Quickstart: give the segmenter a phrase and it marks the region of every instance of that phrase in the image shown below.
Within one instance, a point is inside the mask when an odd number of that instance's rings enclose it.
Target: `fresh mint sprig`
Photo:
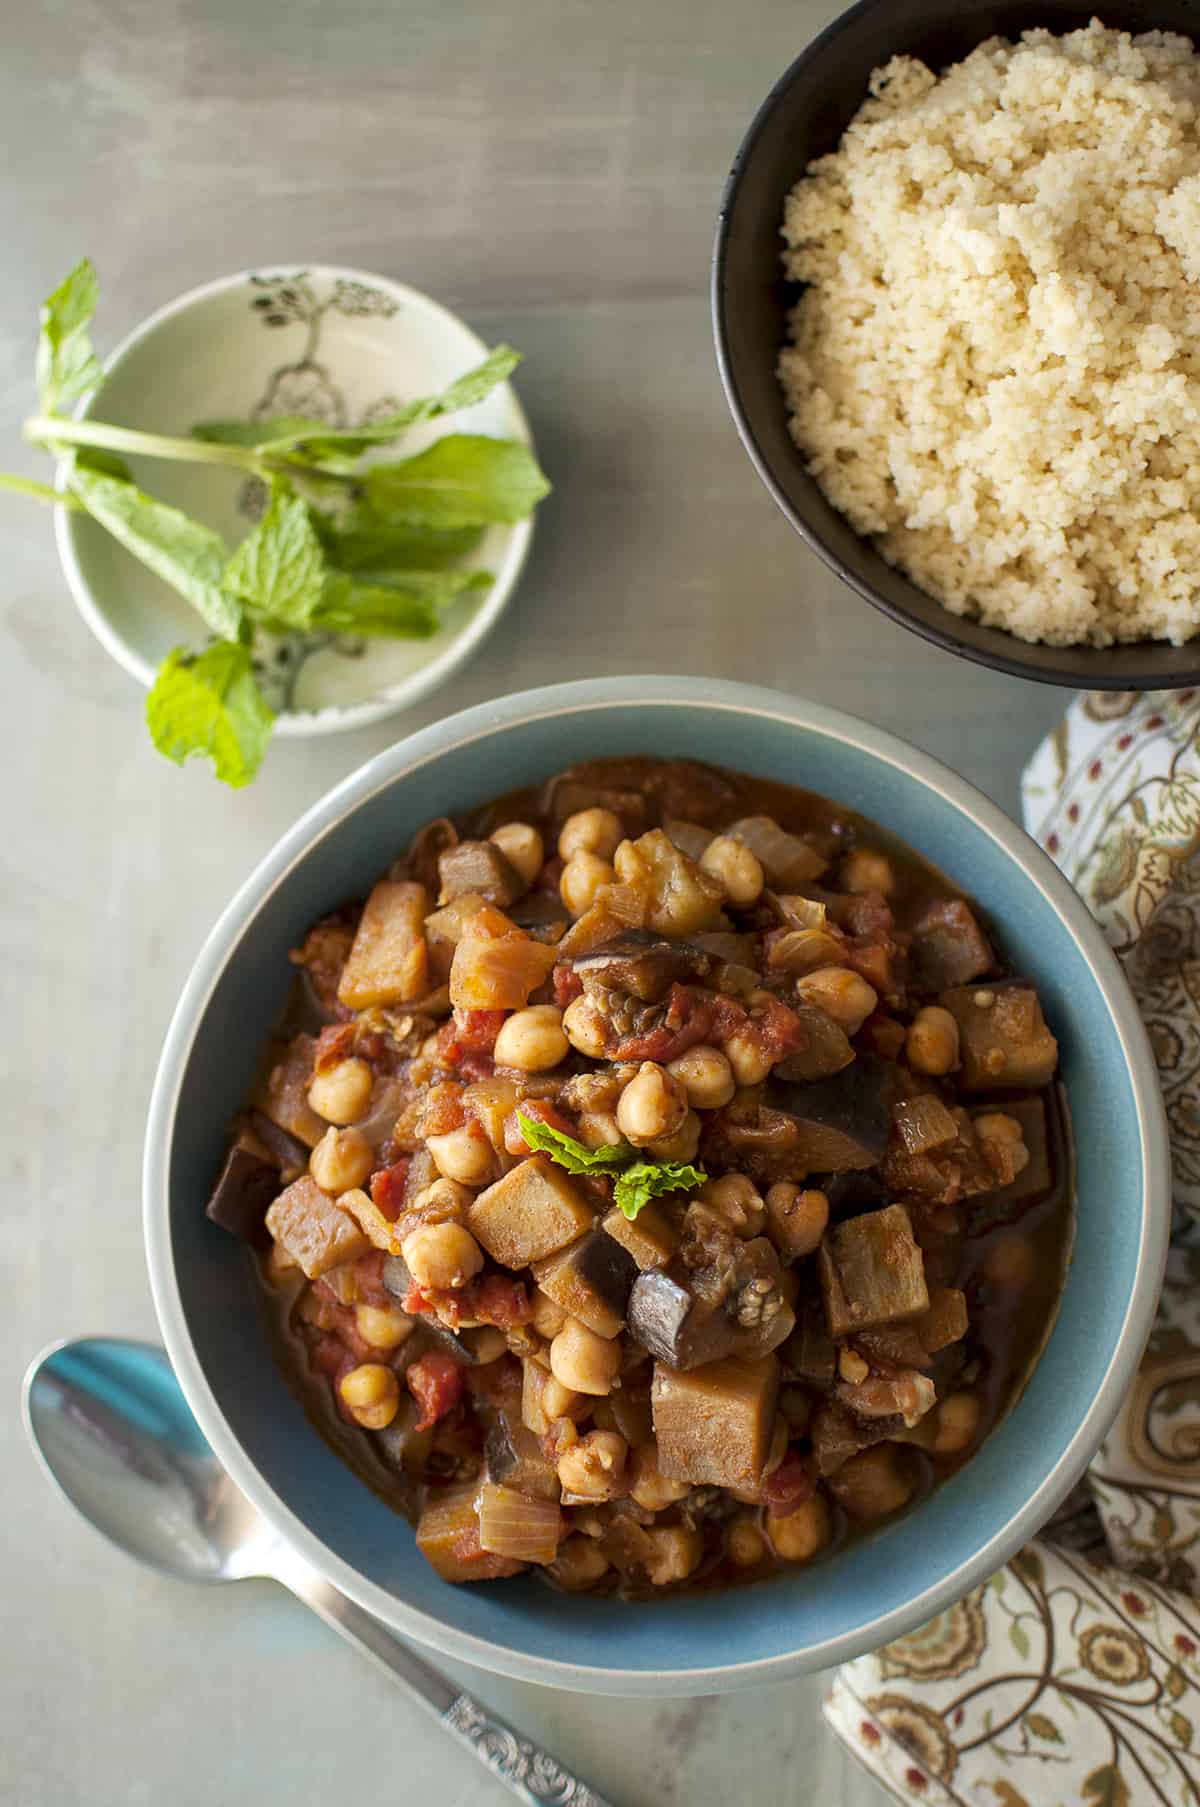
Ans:
[[[692,1191],[706,1183],[707,1173],[687,1163],[647,1162],[632,1145],[622,1143],[590,1148],[565,1133],[518,1110],[517,1121],[527,1146],[546,1155],[573,1175],[596,1173],[614,1176],[614,1202],[626,1217],[632,1220],[654,1198],[682,1190]]]
[[[206,650],[174,649],[164,661],[147,701],[147,721],[155,746],[178,764],[196,755],[210,760],[218,779],[236,787],[252,780],[266,750],[274,717],[256,681],[253,651],[255,634],[422,638],[436,633],[448,606],[492,584],[492,573],[462,566],[490,523],[512,523],[527,516],[551,488],[527,447],[518,442],[451,433],[409,458],[363,466],[365,455],[394,443],[416,425],[472,407],[513,372],[520,354],[504,345],[448,386],[365,426],[339,430],[305,417],[206,422],[187,436],[163,435],[67,415],[66,410],[95,394],[104,378],[89,332],[99,293],[95,269],[84,258],[43,305],[35,370],[41,412],[25,423],[25,437],[62,461],[61,488],[0,472],[0,489],[86,512],[192,606],[213,638]],[[219,534],[135,484],[126,457],[217,465],[264,481],[271,497],[263,516],[232,553]]]

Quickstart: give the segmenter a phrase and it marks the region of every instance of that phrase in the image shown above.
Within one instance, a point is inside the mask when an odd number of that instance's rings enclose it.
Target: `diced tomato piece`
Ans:
[[[515,1156],[525,1156],[531,1152],[530,1146],[525,1140],[518,1121],[518,1114],[524,1115],[535,1121],[544,1123],[564,1133],[574,1135],[576,1126],[549,1100],[539,1099],[526,1099],[505,1119],[504,1142],[506,1152]]]
[[[881,996],[893,995],[896,988],[892,965],[892,950],[886,942],[875,940],[854,940],[848,944],[845,956],[845,964],[866,979]]]
[[[408,1367],[405,1378],[408,1388],[419,1407],[421,1415],[415,1428],[418,1432],[429,1429],[454,1408],[463,1393],[463,1369],[450,1356],[433,1350]]]
[[[765,1001],[755,1006],[746,1028],[758,1036],[765,1052],[777,1059],[788,1053],[800,1050],[807,1046],[807,1036],[799,1016],[779,999],[769,996]]]
[[[463,1085],[453,1081],[444,1081],[431,1088],[422,1101],[419,1124],[419,1134],[426,1138],[451,1132],[462,1127],[467,1117],[462,1101]]]
[[[799,1505],[812,1496],[816,1489],[816,1477],[812,1463],[790,1452],[777,1469],[762,1483],[763,1498],[769,1509],[777,1515],[782,1516],[794,1511]]]
[[[383,1216],[392,1222],[396,1222],[404,1208],[408,1176],[411,1160],[408,1156],[385,1168],[377,1170],[370,1178],[370,1195]]]
[[[465,1079],[472,1082],[492,1077],[495,1071],[495,1063],[490,1054],[481,1053],[465,1053],[457,1063],[457,1069]]]
[[[356,1261],[354,1268],[355,1277],[363,1302],[378,1306],[394,1303],[392,1296],[382,1284],[382,1268],[387,1256],[383,1250],[372,1249]]]
[[[552,975],[553,993],[553,1001],[560,1009],[564,1009],[582,994],[584,989],[582,981],[572,966],[564,962],[559,962],[553,969]]]
[[[848,896],[843,900],[839,913],[839,920],[850,935],[866,937],[887,937],[895,927],[894,915],[885,897],[877,891]]]
[[[470,1067],[479,1065],[479,1056],[487,1057],[486,1072],[470,1072],[471,1078],[489,1076],[493,1069],[490,1057],[507,1013],[503,1010],[469,1009],[459,1007],[455,1009],[452,1019],[438,1031],[438,1056],[443,1064],[461,1069],[465,1074]]]
[[[475,1292],[470,1315],[505,1331],[528,1321],[533,1311],[524,1283],[505,1274],[492,1273],[473,1283]]]
[[[329,1334],[322,1336],[312,1345],[309,1356],[311,1370],[326,1376],[333,1384],[354,1365],[353,1358],[337,1335]]]

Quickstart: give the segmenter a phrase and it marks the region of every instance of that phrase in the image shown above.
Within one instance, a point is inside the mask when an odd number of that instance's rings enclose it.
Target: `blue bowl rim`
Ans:
[[[228,1425],[197,1356],[189,1333],[171,1253],[169,1167],[174,1116],[194,1041],[222,971],[247,928],[299,863],[354,809],[446,753],[517,723],[629,706],[670,706],[755,715],[822,734],[888,765],[967,816],[992,839],[1068,927],[1091,969],[1109,1010],[1127,1069],[1141,1138],[1143,1183],[1137,1255],[1128,1302],[1112,1358],[1088,1409],[1054,1464],[1017,1513],[959,1565],[869,1625],[872,1642],[882,1645],[942,1610],[989,1576],[1039,1529],[1083,1473],[1118,1410],[1136,1372],[1158,1302],[1169,1237],[1170,1159],[1166,1121],[1154,1058],[1137,1004],[1097,923],[1051,860],[1009,816],[951,769],[885,731],[835,709],[760,687],[685,677],[634,676],[579,681],[520,692],[443,719],[375,756],[314,804],[265,856],[220,916],[197,956],[168,1029],[150,1103],[143,1166],[144,1239],[154,1305],[175,1373],[202,1431],[238,1485],[280,1537],[322,1577],[394,1629],[452,1658],[533,1683],[608,1694],[699,1694],[767,1685],[843,1660],[863,1649],[862,1626],[797,1649],[741,1663],[654,1673],[547,1658],[496,1645],[408,1605],[335,1556],[266,1482]]]

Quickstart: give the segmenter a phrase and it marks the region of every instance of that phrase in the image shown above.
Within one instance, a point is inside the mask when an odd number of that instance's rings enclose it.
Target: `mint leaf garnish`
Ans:
[[[614,1200],[627,1219],[635,1219],[642,1208],[655,1197],[682,1190],[694,1190],[706,1182],[708,1175],[702,1170],[689,1164],[645,1161],[631,1145],[622,1143],[590,1149],[569,1135],[518,1111],[517,1120],[527,1145],[546,1154],[571,1174],[600,1173],[615,1175]]]
[[[635,1219],[642,1208],[656,1197],[682,1190],[694,1190],[706,1183],[707,1175],[703,1170],[687,1164],[665,1162],[657,1163],[638,1161],[623,1170],[617,1177],[614,1196],[616,1205],[628,1219]]]
[[[530,450],[519,442],[474,435],[448,435],[437,441],[425,451],[401,462],[367,467],[361,478],[369,504],[398,523],[446,529],[496,522],[514,522],[524,518],[549,491],[549,485]]]
[[[255,682],[249,648],[239,644],[218,641],[198,656],[176,647],[162,664],[147,701],[146,720],[156,748],[180,766],[195,755],[209,758],[218,779],[237,789],[252,780],[265,753],[274,719]]]
[[[326,582],[325,553],[310,518],[308,507],[301,499],[277,487],[265,514],[233,554],[224,573],[225,586],[240,598],[254,614],[301,631],[311,624]]]
[[[547,1154],[569,1173],[615,1172],[635,1157],[635,1150],[628,1144],[606,1145],[590,1149],[569,1135],[518,1110],[517,1121],[526,1144],[533,1149]]]
[[[153,499],[129,481],[75,464],[69,485],[89,511],[119,542],[187,600],[215,634],[230,640],[238,638],[244,616],[240,602],[223,586],[228,553],[221,535],[173,507]]]
[[[43,414],[57,414],[96,388],[102,380],[102,371],[87,331],[98,301],[98,282],[92,262],[85,257],[41,306],[41,328],[36,356],[36,378]]]

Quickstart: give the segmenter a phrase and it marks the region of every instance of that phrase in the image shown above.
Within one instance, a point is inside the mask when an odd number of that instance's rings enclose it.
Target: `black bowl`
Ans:
[[[1154,640],[1103,648],[1031,645],[1005,632],[953,615],[886,562],[823,497],[790,436],[775,363],[786,338],[785,314],[800,290],[782,277],[780,228],[786,196],[812,159],[832,150],[867,94],[869,74],[896,54],[912,54],[938,70],[960,60],[990,35],[1017,38],[1024,30],[1041,27],[1060,33],[1084,26],[1097,13],[1106,26],[1137,32],[1160,29],[1200,38],[1200,0],[1019,0],[1013,4],[964,5],[963,0],[863,0],[836,20],[803,51],[767,96],[742,143],[723,195],[713,262],[714,330],[722,382],[741,437],[767,487],[803,539],[853,588],[896,621],[949,651],[1022,678],[1094,689],[1167,689],[1200,683],[1200,638],[1180,648]]]

